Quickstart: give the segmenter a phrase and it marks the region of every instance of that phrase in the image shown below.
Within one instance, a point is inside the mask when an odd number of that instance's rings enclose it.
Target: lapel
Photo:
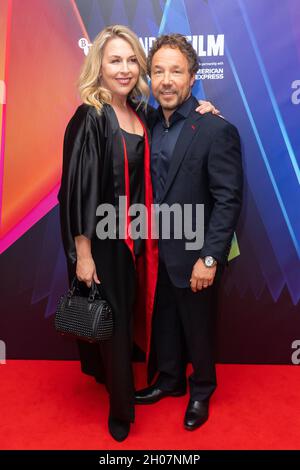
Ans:
[[[138,117],[142,122],[147,133],[149,145],[151,146],[151,132],[150,132],[148,123],[146,119],[146,115],[141,105],[138,109],[136,109],[137,107],[135,104],[129,101],[128,103],[136,114],[137,114]]]
[[[113,109],[110,105],[104,105],[103,110],[107,120],[108,128],[107,130],[109,147],[107,150],[110,155],[112,165],[113,175],[113,184],[114,190],[115,206],[117,217],[117,222],[119,219],[119,197],[126,195],[125,169],[124,160],[124,150],[121,131],[119,125],[116,115]]]
[[[188,149],[192,143],[198,131],[200,126],[200,122],[203,116],[193,110],[186,119],[182,129],[179,135],[171,160],[167,178],[164,190],[161,201],[162,202],[165,198],[174,180],[186,153]],[[198,104],[197,101],[195,108]]]
[[[110,128],[112,134],[110,139],[110,148],[109,150],[111,154],[113,171],[114,181],[114,191],[116,200],[118,200],[118,197],[126,194],[125,185],[124,162],[124,150],[122,138],[122,135],[116,115],[113,109],[110,105],[105,105],[103,109]],[[147,133],[149,144],[151,144],[151,138],[150,133],[148,129],[145,117],[145,113],[140,109],[136,110],[133,104],[129,102],[129,104],[133,109],[143,123]]]
[[[127,245],[132,255],[133,259],[135,259],[133,241],[128,233],[130,220],[128,211],[130,202],[130,181],[128,161],[126,146],[125,141],[120,128],[117,117],[113,108],[109,105],[105,105],[104,110],[111,133],[111,137],[108,152],[110,153],[111,157],[113,173],[113,181],[115,205],[116,217],[116,234],[117,238],[124,239],[125,244]],[[120,213],[120,196],[125,196],[125,208],[122,202],[122,208],[125,212],[125,214]],[[108,130],[108,136],[110,133]]]

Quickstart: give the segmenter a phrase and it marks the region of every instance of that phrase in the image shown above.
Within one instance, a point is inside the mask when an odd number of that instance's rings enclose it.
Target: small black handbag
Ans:
[[[55,328],[61,334],[70,336],[74,338],[90,342],[95,343],[110,339],[113,333],[113,313],[110,304],[101,297],[97,286],[93,280],[88,297],[79,295],[78,279],[75,277],[67,294],[63,295],[59,300],[55,316]]]

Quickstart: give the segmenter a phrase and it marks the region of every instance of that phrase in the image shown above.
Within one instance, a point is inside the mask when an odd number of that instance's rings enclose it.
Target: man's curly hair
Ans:
[[[189,71],[191,75],[195,75],[199,68],[198,57],[196,52],[191,44],[187,41],[186,37],[177,33],[172,34],[164,35],[157,38],[154,42],[149,52],[147,60],[147,71],[149,76],[151,76],[151,68],[152,60],[154,55],[160,48],[164,47],[168,47],[180,50],[182,54],[186,57],[189,65]]]

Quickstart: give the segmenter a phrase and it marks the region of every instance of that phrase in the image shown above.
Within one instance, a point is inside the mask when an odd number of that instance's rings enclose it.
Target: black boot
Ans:
[[[109,431],[111,435],[116,441],[121,442],[126,439],[129,433],[130,429],[130,423],[131,422],[122,420],[115,418],[110,415],[108,421],[108,425]]]

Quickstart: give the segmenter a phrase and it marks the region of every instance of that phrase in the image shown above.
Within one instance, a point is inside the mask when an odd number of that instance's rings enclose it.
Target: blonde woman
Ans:
[[[76,275],[83,285],[90,287],[92,282],[101,285],[102,292],[113,308],[115,324],[113,338],[98,345],[78,341],[82,372],[95,377],[98,382],[105,383],[110,396],[109,430],[114,439],[121,441],[127,437],[130,429],[130,423],[134,422],[134,385],[131,361],[133,341],[140,350],[147,351],[158,266],[157,241],[150,238],[133,240],[123,227],[131,223],[127,215],[122,221],[118,209],[121,195],[126,197],[127,204],[142,203],[147,207],[149,228],[151,224],[152,187],[150,173],[150,138],[147,122],[154,110],[146,105],[149,94],[146,71],[146,57],[136,35],[125,26],[115,25],[106,28],[98,34],[85,61],[79,82],[79,87],[83,103],[76,111],[65,131],[62,180],[59,196],[62,237],[66,255],[70,281]],[[104,239],[96,234],[96,226],[99,221],[95,211],[100,204],[109,204],[116,208],[115,230],[113,236]],[[214,106],[203,102],[202,111],[214,111]],[[124,234],[123,239],[119,230],[119,223]]]

